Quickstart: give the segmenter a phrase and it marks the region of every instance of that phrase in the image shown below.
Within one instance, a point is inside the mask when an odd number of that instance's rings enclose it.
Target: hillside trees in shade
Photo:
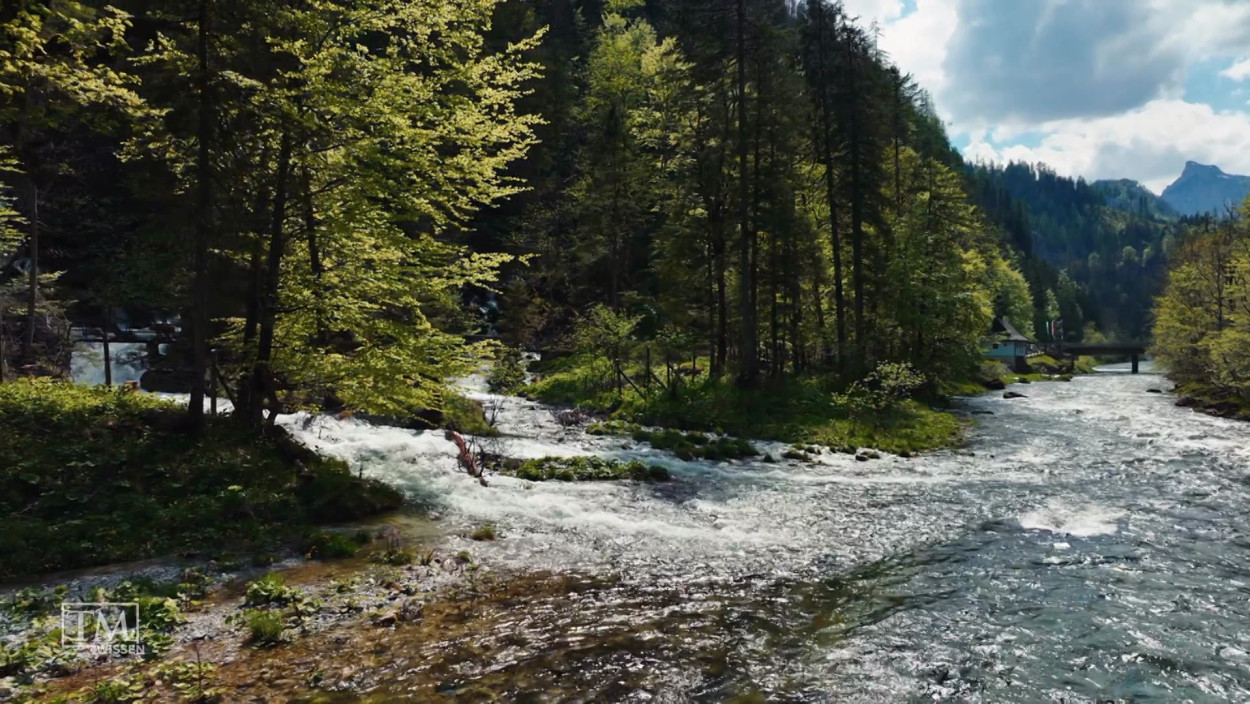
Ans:
[[[237,416],[258,427],[294,403],[336,403],[387,414],[441,407],[444,380],[467,371],[473,354],[458,334],[461,290],[490,281],[506,256],[465,250],[456,235],[481,205],[515,194],[524,185],[504,173],[532,145],[534,118],[515,108],[535,70],[522,55],[537,46],[539,35],[526,36],[498,51],[487,51],[485,37],[496,5],[492,2],[318,1],[299,3],[199,0],[151,7],[135,0],[135,19],[85,3],[32,3],[4,26],[10,35],[35,35],[23,26],[70,11],[114,19],[79,53],[30,51],[42,74],[7,54],[3,65],[7,97],[51,73],[80,90],[87,74],[103,86],[67,102],[118,102],[161,120],[130,120],[121,136],[98,128],[91,138],[109,147],[113,168],[138,189],[154,182],[169,183],[147,213],[149,234],[183,256],[166,276],[182,281],[175,299],[147,303],[182,311],[198,341],[216,340],[228,394],[237,402]],[[60,112],[5,109],[6,125],[22,137],[15,142],[19,161],[35,136],[59,128]],[[68,229],[55,233],[77,253],[65,263],[82,268],[82,246]],[[207,360],[187,353],[194,390]],[[49,54],[63,58],[70,67],[58,73],[43,66]],[[125,205],[141,204],[153,191],[129,193]],[[72,154],[63,163],[40,165],[58,173],[72,163]],[[103,65],[124,62],[132,73],[119,74]],[[119,45],[124,35],[137,50],[132,58]],[[112,240],[117,255],[125,241]]]
[[[1058,278],[1030,276],[1026,242],[1009,224],[1002,235],[970,201],[966,179],[927,97],[876,48],[874,39],[835,3],[758,0],[574,3],[558,0],[260,0],[116,0],[117,10],[86,1],[36,4],[98,19],[84,49],[38,54],[94,76],[102,87],[88,100],[58,95],[65,109],[32,113],[5,107],[6,127],[68,148],[40,155],[47,174],[74,174],[39,213],[53,266],[67,273],[58,287],[77,322],[115,328],[114,312],[138,322],[177,312],[187,334],[168,359],[197,403],[209,369],[218,371],[241,419],[257,429],[294,406],[349,407],[397,416],[441,406],[445,380],[469,370],[482,353],[462,339],[484,323],[473,309],[496,297],[502,336],[514,344],[561,345],[592,308],[636,320],[631,334],[671,358],[706,360],[711,377],[751,387],[792,374],[822,374],[840,388],[887,362],[909,362],[935,381],[968,371],[994,314],[1027,321],[1052,289],[1061,306],[1085,307]],[[7,171],[2,178],[17,206],[9,228],[30,225],[33,206],[20,200],[29,176]],[[23,174],[37,173],[24,155],[37,140],[26,135],[12,145]],[[39,250],[28,227],[10,248]],[[6,30],[20,29],[28,15],[9,15]],[[23,74],[7,59],[6,87]]]
[[[1190,225],[1190,232],[1174,257],[1166,288],[1157,303],[1154,353],[1173,379],[1181,384],[1197,384],[1214,389],[1217,395],[1233,395],[1250,402],[1250,225],[1250,203],[1249,199],[1242,207],[1238,216],[1220,221],[1200,220]]]
[[[711,373],[749,386],[788,373],[820,371],[849,382],[884,361],[907,360],[940,378],[966,369],[993,314],[1021,310],[1021,279],[992,229],[969,203],[948,145],[925,97],[878,53],[869,36],[834,3],[808,4],[791,13],[784,3],[755,0],[715,4],[674,2],[650,14],[634,3],[611,3],[594,31],[583,72],[571,185],[557,197],[558,218],[550,205],[536,203],[518,221],[530,229],[536,221],[572,234],[565,250],[541,251],[529,268],[515,272],[509,290],[535,291],[558,279],[569,283],[562,292],[551,286],[549,303],[564,295],[568,312],[548,311],[552,338],[569,320],[598,302],[641,317],[637,334],[666,349],[678,329],[687,346],[680,357],[707,354]],[[504,304],[526,307],[525,324],[534,325],[531,302],[507,298]]]
[[[1066,338],[1079,341],[1085,321],[1092,321],[1113,336],[1129,339],[1143,339],[1149,335],[1151,304],[1161,288],[1169,250],[1174,247],[1181,223],[1162,201],[1132,182],[1099,182],[1095,184],[1060,176],[1045,166],[1013,163],[1003,166],[977,165],[969,169],[969,187],[975,201],[1003,228],[1013,249],[1020,254],[1022,267],[1036,299],[1034,331],[1041,340],[1047,336],[1046,293],[1052,290],[1060,300],[1059,311]]]
[[[85,136],[96,133],[124,133],[127,122],[138,122],[145,116],[133,77],[114,66],[126,51],[125,36],[129,26],[127,15],[111,7],[95,7],[92,3],[63,0],[48,2],[19,0],[0,10],[0,126],[4,133],[6,153],[12,160],[5,168],[4,179],[21,204],[26,238],[24,245],[25,313],[18,356],[22,364],[34,364],[53,353],[49,346],[58,336],[48,321],[57,307],[45,295],[54,278],[46,276],[39,257],[47,244],[41,241],[41,228],[46,217],[40,211],[52,192],[81,188],[81,173],[89,156],[89,146],[82,143]],[[5,308],[0,308],[1,319],[13,304],[11,295]]]

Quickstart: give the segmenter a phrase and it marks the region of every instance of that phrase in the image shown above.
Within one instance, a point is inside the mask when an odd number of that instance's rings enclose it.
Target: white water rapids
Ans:
[[[959,412],[980,411],[966,450],[859,463],[847,455],[823,454],[816,463],[786,461],[685,462],[624,437],[595,437],[557,423],[549,407],[470,386],[469,394],[497,411],[502,438],[481,440],[490,451],[516,457],[590,454],[666,465],[674,480],[664,484],[531,482],[496,476],[483,488],[458,466],[454,446],[438,432],[416,432],[343,419],[295,415],[281,420],[302,442],[405,490],[418,510],[400,526],[453,550],[468,548],[486,564],[612,580],[561,602],[535,601],[475,633],[470,664],[454,662],[458,686],[503,680],[503,691],[535,701],[855,701],[1250,701],[1250,512],[1250,425],[1178,409],[1168,395],[1146,393],[1167,381],[1151,374],[1099,373],[1071,382],[1012,387],[1029,398],[1006,400],[997,395],[963,400]],[[395,643],[394,666],[375,684],[375,695],[410,700],[403,668],[435,667],[460,645]],[[499,525],[501,540],[476,544],[462,534],[487,521]],[[761,445],[778,458],[784,445]]]

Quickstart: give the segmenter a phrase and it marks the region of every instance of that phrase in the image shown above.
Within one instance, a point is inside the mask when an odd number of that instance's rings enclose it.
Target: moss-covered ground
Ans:
[[[403,496],[385,484],[356,477],[343,462],[318,456],[279,432],[263,438],[224,419],[213,419],[198,437],[184,428],[185,409],[155,397],[123,389],[90,388],[52,380],[21,380],[0,385],[0,516],[0,580],[31,574],[174,554],[213,551],[266,551],[304,534],[315,524],[353,520],[399,507]]]
[[[838,402],[826,379],[812,376],[769,381],[755,389],[741,389],[729,379],[715,379],[697,372],[666,388],[657,382],[648,385],[624,384],[619,389],[602,363],[586,356],[571,356],[530,367],[541,376],[524,391],[528,396],[548,403],[574,405],[608,415],[611,421],[753,439],[814,443],[833,447],[856,446],[909,454],[958,445],[965,424],[957,417],[912,400],[902,401],[889,409],[867,413],[854,413]],[[697,456],[699,444],[675,437],[659,439],[676,445],[687,444],[692,456]],[[629,370],[632,379],[646,378],[642,370]],[[654,369],[655,377],[664,378],[667,370]]]

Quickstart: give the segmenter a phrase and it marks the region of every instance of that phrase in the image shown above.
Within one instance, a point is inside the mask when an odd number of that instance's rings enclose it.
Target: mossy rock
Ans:
[[[671,479],[668,469],[659,465],[647,465],[637,460],[626,463],[592,456],[574,457],[548,457],[516,463],[505,463],[498,469],[499,473],[531,481],[602,481],[629,480],[651,482],[662,482]]]
[[[673,452],[682,461],[692,461],[698,459],[716,462],[759,456],[759,453],[749,441],[738,438],[721,437],[713,438],[701,432],[684,433],[680,431],[671,429],[656,431],[649,431],[639,428],[633,432],[633,438],[639,442],[647,442],[657,449]]]

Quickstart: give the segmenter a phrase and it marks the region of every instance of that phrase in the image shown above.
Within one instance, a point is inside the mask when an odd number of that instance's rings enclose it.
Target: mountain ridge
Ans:
[[[1089,185],[1105,198],[1107,206],[1113,209],[1167,220],[1177,218],[1180,214],[1172,205],[1138,181],[1124,177],[1123,179],[1107,179],[1095,181]]]
[[[1227,213],[1229,209],[1238,207],[1250,193],[1250,176],[1225,173],[1220,167],[1189,160],[1177,180],[1165,188],[1160,198],[1178,213],[1187,216],[1213,214],[1218,216]]]

